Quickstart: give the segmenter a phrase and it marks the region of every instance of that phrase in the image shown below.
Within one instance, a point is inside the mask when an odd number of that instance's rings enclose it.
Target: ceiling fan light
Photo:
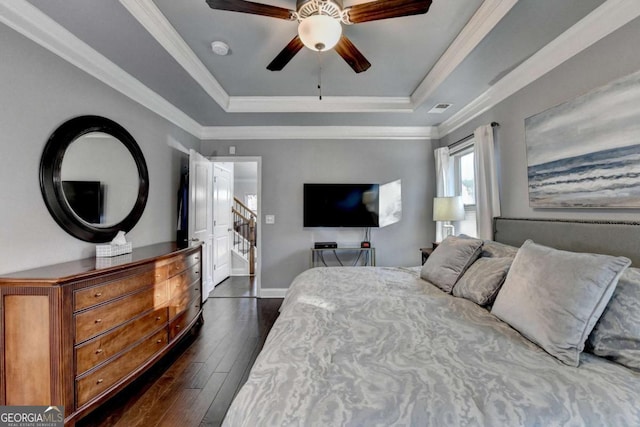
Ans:
[[[304,45],[312,50],[319,51],[324,51],[332,49],[338,42],[342,34],[342,27],[339,21],[327,15],[312,15],[302,20],[299,25],[298,30],[298,34]]]

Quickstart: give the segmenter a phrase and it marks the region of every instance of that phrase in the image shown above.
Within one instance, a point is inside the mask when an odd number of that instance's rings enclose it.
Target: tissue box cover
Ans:
[[[111,257],[129,253],[133,252],[132,251],[132,242],[127,242],[126,244],[120,245],[111,244],[101,245],[96,245],[96,257]]]
[[[132,261],[132,253],[110,257],[96,257],[96,267],[97,269],[113,267],[116,266],[131,263]]]

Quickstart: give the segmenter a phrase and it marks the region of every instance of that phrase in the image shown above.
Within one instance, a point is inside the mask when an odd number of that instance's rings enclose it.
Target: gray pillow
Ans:
[[[514,258],[519,248],[490,240],[484,240],[481,257],[509,257]]]
[[[517,247],[497,242],[489,239],[484,239],[483,244],[482,251],[480,257],[509,257],[514,258],[518,250]],[[474,239],[474,237],[469,236],[465,234],[461,234],[457,237],[469,239]]]
[[[617,286],[609,303],[591,334],[587,343],[587,350],[596,355],[605,357],[632,369],[640,370],[640,268],[628,268],[619,279]]]
[[[430,282],[446,292],[450,294],[455,284],[465,271],[479,256],[483,243],[481,239],[463,238],[449,236],[436,247],[423,266],[421,270],[421,278]]]
[[[514,258],[506,257],[495,258],[491,257],[481,257],[474,262],[466,271],[455,285],[453,289],[453,295],[459,297],[468,299],[479,305],[484,306],[492,304],[500,288],[504,282],[508,271]]]
[[[611,297],[620,276],[630,263],[629,259],[623,257],[563,251],[539,245],[528,239],[519,250],[508,273],[504,284],[498,294],[491,312],[517,330],[524,336],[564,363],[577,367],[579,363],[579,356],[590,333]]]

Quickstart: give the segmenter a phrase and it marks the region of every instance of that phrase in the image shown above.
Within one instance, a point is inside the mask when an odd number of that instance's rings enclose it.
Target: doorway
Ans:
[[[209,298],[254,298],[260,296],[261,260],[261,247],[260,216],[262,202],[261,193],[261,157],[209,157],[215,169],[217,165],[233,165],[227,169],[233,170],[231,222],[230,232],[230,276],[218,284],[209,294]],[[216,210],[214,206],[214,221],[216,216]]]

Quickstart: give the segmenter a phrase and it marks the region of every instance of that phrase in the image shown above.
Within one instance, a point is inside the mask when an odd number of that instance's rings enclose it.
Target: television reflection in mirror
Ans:
[[[100,181],[63,181],[62,184],[65,197],[72,211],[82,220],[90,224],[104,224],[105,220],[104,215],[104,188]]]

